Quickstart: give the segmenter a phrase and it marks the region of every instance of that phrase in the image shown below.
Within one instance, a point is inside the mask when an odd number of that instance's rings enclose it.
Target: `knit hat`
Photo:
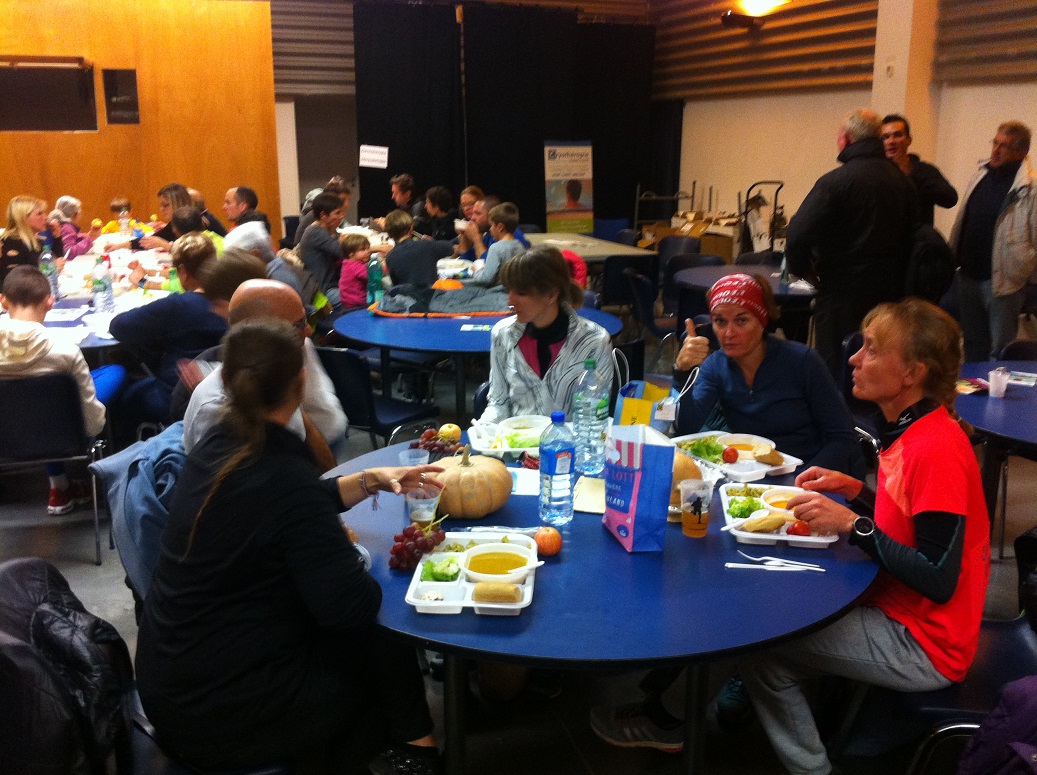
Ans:
[[[722,277],[710,290],[710,311],[723,304],[730,304],[745,308],[758,320],[764,329],[767,325],[770,318],[764,300],[762,288],[756,279],[746,274],[733,274]]]

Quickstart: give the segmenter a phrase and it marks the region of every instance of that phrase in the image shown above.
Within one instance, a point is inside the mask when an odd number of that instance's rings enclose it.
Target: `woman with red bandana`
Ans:
[[[697,433],[715,407],[719,406],[730,432],[758,434],[774,441],[779,450],[804,460],[807,465],[817,465],[852,474],[863,474],[851,415],[830,374],[816,351],[801,343],[781,339],[766,332],[768,322],[779,314],[768,282],[742,273],[722,277],[707,294],[714,333],[721,348],[710,355],[708,339],[695,335],[692,322],[687,320],[688,335],[677,357],[677,368],[684,372],[698,365],[700,370],[692,391],[681,399],[677,427],[680,434]]]

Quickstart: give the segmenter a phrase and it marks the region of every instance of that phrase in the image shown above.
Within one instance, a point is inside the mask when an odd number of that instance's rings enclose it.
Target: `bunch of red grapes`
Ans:
[[[448,443],[439,439],[436,429],[427,429],[423,433],[420,439],[410,443],[410,449],[421,449],[428,450],[430,454],[430,460],[439,459],[435,456],[451,455],[455,454],[464,447],[461,443]]]
[[[412,523],[394,536],[394,543],[390,551],[389,568],[408,571],[416,568],[422,556],[432,551],[445,540],[446,532],[438,527],[439,522],[432,522],[424,529]]]

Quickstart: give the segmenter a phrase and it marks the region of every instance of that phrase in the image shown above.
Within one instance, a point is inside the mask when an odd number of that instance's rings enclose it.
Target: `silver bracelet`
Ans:
[[[372,491],[368,488],[366,480],[367,471],[365,470],[361,472],[360,481],[360,485],[366,495],[372,498],[372,510],[378,510],[378,499],[379,491],[377,490]]]

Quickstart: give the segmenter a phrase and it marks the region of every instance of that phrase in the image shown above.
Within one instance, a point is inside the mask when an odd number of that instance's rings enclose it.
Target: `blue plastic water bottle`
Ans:
[[[542,435],[539,447],[541,484],[539,507],[539,517],[543,523],[554,526],[563,526],[571,522],[573,518],[574,486],[576,478],[575,467],[575,442],[573,434],[565,424],[565,412],[552,412],[552,425],[547,428]]]
[[[372,256],[367,265],[368,282],[367,289],[367,303],[369,305],[381,300],[383,293],[382,278],[383,274],[382,270],[381,263],[376,256]]]

